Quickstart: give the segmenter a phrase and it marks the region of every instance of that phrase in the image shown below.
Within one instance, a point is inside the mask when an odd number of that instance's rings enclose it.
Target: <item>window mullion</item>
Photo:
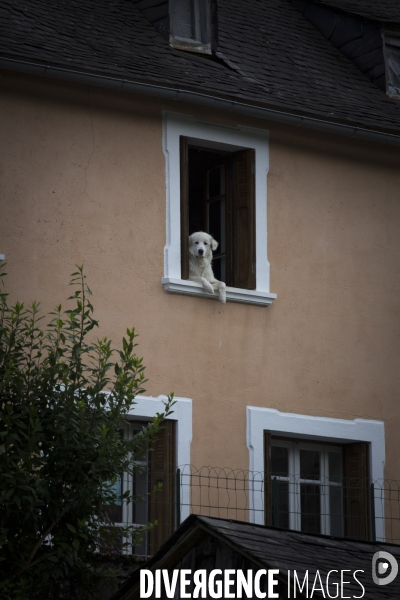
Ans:
[[[329,478],[328,455],[328,451],[321,451],[320,456],[321,474],[320,472],[321,488],[321,534],[330,534],[329,517]]]
[[[289,495],[291,523],[291,528],[295,530],[301,530],[301,515],[300,478],[300,458],[299,449],[297,443],[293,442],[291,443],[290,458],[290,464],[291,482],[289,485]]]
[[[128,505],[126,501],[122,501],[122,521],[124,526],[131,525],[132,519],[129,519],[129,511],[132,510],[132,506],[130,502]],[[126,472],[122,474],[122,484],[121,488],[122,494],[127,490],[131,491],[129,492],[132,497],[132,476],[130,473]],[[126,554],[132,554],[132,544],[130,539],[123,535],[123,543],[129,542],[129,546],[125,547],[124,552]],[[132,427],[127,427],[124,432],[126,439],[131,440],[133,437],[133,431]],[[128,459],[130,463],[132,459],[132,452],[128,452]]]

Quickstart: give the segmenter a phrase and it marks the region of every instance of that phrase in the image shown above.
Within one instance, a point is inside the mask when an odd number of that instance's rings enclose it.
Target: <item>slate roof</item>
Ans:
[[[168,554],[169,568],[174,568],[173,556],[174,548],[178,549],[181,539],[184,543],[186,553],[191,549],[190,535],[193,535],[193,547],[199,542],[195,532],[200,527],[220,540],[263,567],[279,569],[282,577],[287,581],[287,572],[296,570],[301,582],[308,570],[310,592],[317,569],[323,581],[330,570],[361,570],[365,573],[358,573],[357,577],[365,589],[364,597],[376,600],[386,600],[400,598],[400,575],[389,585],[376,586],[372,579],[372,558],[376,551],[387,551],[400,561],[400,546],[391,544],[354,541],[277,529],[235,521],[191,515],[155,555],[142,567],[146,569],[156,569],[163,558]],[[345,588],[346,596],[354,597],[361,596],[361,588],[348,571],[344,576],[349,583]],[[139,579],[139,571],[136,571],[112,600],[122,597],[136,585]],[[335,575],[331,574],[331,582],[335,582]]]
[[[400,4],[399,0],[317,0],[319,3],[347,12],[364,17],[368,19],[383,22],[391,22],[400,23]]]
[[[218,59],[173,49],[130,0],[53,0],[49,3],[42,0],[0,0],[0,58],[10,58],[111,76],[207,94],[230,100],[287,112],[400,135],[400,105],[388,97],[372,83],[338,50],[287,0],[218,0]]]

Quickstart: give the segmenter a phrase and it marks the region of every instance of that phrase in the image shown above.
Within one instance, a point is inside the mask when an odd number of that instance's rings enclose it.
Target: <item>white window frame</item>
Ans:
[[[385,452],[385,436],[384,423],[376,420],[356,419],[350,420],[311,416],[299,414],[281,412],[275,409],[247,406],[246,410],[247,422],[246,438],[249,455],[250,471],[258,473],[257,480],[250,494],[250,521],[259,524],[263,524],[264,504],[263,496],[264,476],[264,431],[269,431],[274,436],[286,436],[299,439],[319,441],[323,444],[335,443],[344,444],[354,442],[364,442],[369,443],[370,453],[370,476],[372,481],[384,480]],[[384,503],[375,498],[375,515],[376,537],[377,541],[385,541],[384,522]]]
[[[273,438],[271,441],[271,446],[278,447],[283,447],[288,449],[288,476],[271,475],[278,481],[287,482],[289,490],[289,527],[293,530],[301,531],[300,483],[307,483],[320,486],[321,502],[320,526],[321,534],[327,535],[331,535],[330,526],[329,487],[343,487],[343,483],[337,483],[329,480],[328,453],[335,453],[343,456],[342,447],[337,445],[321,444],[312,443],[297,439],[292,440],[286,439],[277,439]],[[322,459],[320,462],[320,476],[319,480],[305,480],[300,478],[300,450],[307,450],[319,452]]]
[[[181,466],[190,464],[190,450],[192,438],[192,399],[180,397],[174,397],[176,402],[172,408],[172,413],[165,419],[176,421],[176,460],[177,468]],[[129,413],[128,420],[146,422],[155,417],[157,413],[162,413],[164,410],[164,404],[168,397],[161,395],[155,398],[150,396],[139,395],[135,399],[135,405]],[[180,497],[181,513],[181,522],[190,515],[190,490],[189,486],[183,486]],[[122,505],[122,523],[115,523],[116,526],[137,525],[128,519],[128,510],[132,509],[124,503]],[[130,439],[133,434],[133,428],[128,422],[124,429],[124,435],[128,435]],[[127,477],[128,484],[132,490],[132,476],[124,473],[123,478]],[[124,554],[132,554],[132,547],[130,546],[124,550]],[[123,542],[128,541],[123,538]]]
[[[164,251],[164,276],[161,280],[165,292],[182,294],[218,300],[218,295],[209,295],[199,283],[181,279],[181,224],[180,211],[181,203],[180,180],[180,136],[188,137],[191,143],[209,148],[221,149],[232,151],[248,148],[255,149],[255,214],[256,260],[256,290],[250,290],[231,287],[227,287],[227,301],[239,302],[267,306],[276,298],[276,294],[270,292],[270,267],[267,256],[267,175],[269,167],[269,140],[268,131],[239,126],[234,128],[202,122],[190,117],[164,112],[163,117],[163,146],[166,162],[166,195],[167,199],[166,214],[166,243]]]

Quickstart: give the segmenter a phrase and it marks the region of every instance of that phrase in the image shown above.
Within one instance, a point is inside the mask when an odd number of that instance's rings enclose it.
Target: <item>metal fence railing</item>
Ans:
[[[368,481],[351,478],[338,481],[288,477],[271,477],[267,483],[264,478],[264,473],[226,468],[208,467],[197,468],[191,465],[185,465],[177,470],[177,490],[176,499],[177,523],[191,513],[207,516],[238,520],[315,533],[360,539],[383,541],[400,544],[400,481],[392,480]]]
[[[180,524],[191,514],[235,520],[308,532],[362,540],[383,541],[400,544],[400,481],[394,480],[370,481],[351,479],[337,481],[316,479],[272,476],[267,482],[262,472],[203,466],[199,468],[192,465],[184,465],[175,470],[169,466],[165,474],[163,486],[159,491],[147,494],[155,482],[142,471],[136,480],[121,481],[121,492],[132,489],[132,502],[112,508],[116,516],[114,520],[124,524],[142,525],[152,521],[158,521],[152,532],[143,534],[126,552],[145,555],[153,554]]]
[[[180,519],[191,513],[206,516],[237,520],[249,522],[264,522],[264,478],[263,473],[227,468],[210,467],[206,466],[198,468],[191,465],[185,465],[177,470],[177,488],[180,492],[178,500]]]

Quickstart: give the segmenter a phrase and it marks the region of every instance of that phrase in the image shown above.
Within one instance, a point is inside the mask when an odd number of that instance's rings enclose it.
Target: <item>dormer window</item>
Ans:
[[[170,43],[174,48],[206,54],[212,54],[211,0],[169,0],[170,6]]]
[[[392,97],[400,99],[400,32],[397,34],[389,33],[385,32],[384,38],[385,44],[386,82],[387,80],[387,94]]]

